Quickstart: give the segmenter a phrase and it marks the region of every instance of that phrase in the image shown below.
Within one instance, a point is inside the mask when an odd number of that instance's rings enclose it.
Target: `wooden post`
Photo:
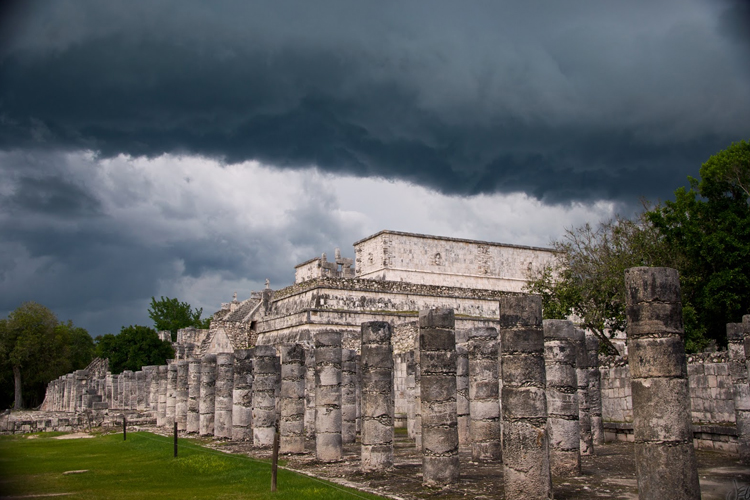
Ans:
[[[174,425],[174,457],[178,457],[178,424],[175,420]]]
[[[277,490],[277,473],[278,459],[280,440],[279,425],[277,420],[274,437],[272,457],[271,485],[271,491],[274,492]]]

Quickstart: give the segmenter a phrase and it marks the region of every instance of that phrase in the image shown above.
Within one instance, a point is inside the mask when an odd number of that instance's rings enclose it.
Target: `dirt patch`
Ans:
[[[68,439],[80,439],[91,438],[96,437],[92,434],[90,434],[81,432],[78,432],[74,433],[66,434],[54,437],[53,439],[65,440]]]

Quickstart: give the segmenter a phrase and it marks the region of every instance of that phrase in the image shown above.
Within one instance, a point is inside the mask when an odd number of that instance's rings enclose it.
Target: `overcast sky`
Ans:
[[[151,324],[146,313],[151,296],[174,296],[212,313],[236,291],[244,299],[268,278],[275,289],[293,283],[293,265],[338,247],[351,258],[353,242],[382,228],[545,247],[568,227],[635,211],[641,197],[665,201],[712,154],[750,135],[750,5],[746,1],[695,0],[609,2],[473,1],[352,2],[338,1],[57,0],[9,4],[0,9],[0,314],[5,315],[26,300],[36,300],[95,335],[118,332],[123,324]]]

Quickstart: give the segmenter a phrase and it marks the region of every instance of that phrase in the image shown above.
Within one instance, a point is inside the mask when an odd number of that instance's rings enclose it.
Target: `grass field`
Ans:
[[[374,499],[378,497],[283,470],[278,470],[278,492],[270,493],[270,463],[235,455],[230,455],[202,447],[188,439],[179,439],[179,457],[173,458],[173,438],[139,432],[129,433],[125,442],[120,434],[109,434],[86,439],[54,439],[59,433],[5,436],[0,437],[0,496],[46,495],[68,493],[60,498],[83,499],[232,499],[239,498],[262,499],[299,499],[315,498],[348,500],[361,499]],[[62,473],[77,470],[88,470],[82,473],[66,474]]]

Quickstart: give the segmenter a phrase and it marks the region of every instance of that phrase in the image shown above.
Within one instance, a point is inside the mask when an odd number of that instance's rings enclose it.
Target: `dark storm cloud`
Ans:
[[[158,175],[134,169],[125,159],[108,168],[88,155],[51,152],[27,152],[0,153],[0,318],[29,299],[52,307],[64,321],[70,318],[94,335],[119,331],[120,325],[152,323],[146,313],[150,297],[166,293],[181,281],[216,276],[221,288],[205,303],[192,302],[210,315],[222,300],[229,300],[239,281],[253,282],[258,290],[267,277],[277,288],[293,282],[293,266],[345,240],[346,225],[335,219],[332,198],[318,182],[300,188],[294,206],[276,223],[250,227],[242,221],[243,212],[231,213],[236,204],[214,202],[214,191],[207,188],[208,176],[192,181],[175,178],[175,172]],[[270,205],[266,211],[261,207],[254,215],[258,221],[278,215]],[[196,185],[192,191],[170,184],[183,182],[183,186]],[[253,194],[253,185],[245,185],[246,193]],[[217,185],[231,193],[235,186],[225,186]]]
[[[524,191],[547,202],[609,198],[631,202],[641,196],[667,197],[706,157],[734,141],[750,137],[750,80],[744,58],[747,12],[744,3],[668,2],[604,6],[597,2],[550,3],[476,2],[468,6],[447,2],[356,4],[349,2],[232,2],[207,5],[190,2],[91,2],[72,0],[30,8],[19,33],[3,47],[0,69],[0,148],[92,149],[104,154],[157,155],[166,152],[199,153],[232,162],[255,159],[281,167],[318,166],[325,171],[403,179],[451,194]]]

